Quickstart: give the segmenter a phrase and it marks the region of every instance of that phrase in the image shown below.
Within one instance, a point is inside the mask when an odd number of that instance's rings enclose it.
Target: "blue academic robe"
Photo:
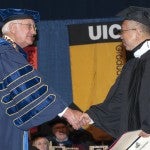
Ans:
[[[23,150],[23,137],[24,131],[28,131],[32,127],[39,125],[56,117],[58,113],[62,112],[68,105],[65,101],[63,101],[61,97],[53,91],[53,89],[43,82],[43,80],[39,72],[32,67],[27,61],[26,59],[20,51],[15,49],[12,45],[4,39],[0,38],[0,111],[0,149],[7,150]],[[21,48],[18,46],[19,50]]]

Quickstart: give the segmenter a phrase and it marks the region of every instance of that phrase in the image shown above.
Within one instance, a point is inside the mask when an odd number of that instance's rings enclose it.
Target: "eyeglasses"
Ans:
[[[25,24],[21,23],[17,22],[19,23],[15,23],[13,24],[18,24],[22,25],[27,26],[28,30],[30,30],[34,29],[36,32],[37,27],[36,29],[36,25],[32,24]]]
[[[120,35],[124,33],[125,32],[132,30],[137,30],[134,28],[132,29],[121,29],[116,31],[116,34],[120,34]]]

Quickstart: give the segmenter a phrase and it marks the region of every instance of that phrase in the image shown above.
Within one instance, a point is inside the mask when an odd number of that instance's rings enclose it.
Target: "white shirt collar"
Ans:
[[[144,42],[144,44],[140,47],[142,48],[138,49],[135,53],[134,51],[134,56],[137,58],[139,58],[145,53],[150,50],[150,41],[148,41]]]

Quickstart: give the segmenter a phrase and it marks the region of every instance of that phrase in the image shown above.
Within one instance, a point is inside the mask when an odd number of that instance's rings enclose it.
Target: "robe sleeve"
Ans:
[[[139,98],[140,115],[141,128],[146,132],[150,134],[150,53],[148,53],[147,57],[146,55],[146,60],[145,67],[142,79],[140,91]]]
[[[119,76],[115,83],[111,88],[104,102],[96,105],[91,106],[87,111],[86,111],[91,118],[94,122],[94,125],[99,128],[100,128],[105,131],[109,134],[114,137],[118,137],[119,131],[120,120],[121,106],[122,93],[119,87],[120,78]]]
[[[11,120],[14,125],[15,126],[23,130],[27,130],[32,127],[43,123],[52,119],[57,116],[57,114],[63,111],[68,105],[53,89],[46,84],[44,82],[40,73],[31,66],[22,55],[22,54],[15,50],[12,46],[4,44],[5,45],[1,44],[3,45],[0,45],[0,101],[1,99],[0,104],[1,110],[5,116],[6,117]]]

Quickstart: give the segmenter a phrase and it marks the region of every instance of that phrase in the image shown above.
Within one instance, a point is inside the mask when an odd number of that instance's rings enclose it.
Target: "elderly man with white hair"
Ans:
[[[2,34],[2,38],[0,38],[0,101],[0,106],[1,110],[0,113],[0,147],[4,150],[28,150],[28,138],[27,131],[31,128],[38,125],[50,120],[57,116],[57,115],[65,117],[73,126],[76,130],[80,127],[79,122],[79,117],[77,117],[81,115],[81,112],[74,110],[70,109],[64,100],[50,87],[44,83],[42,78],[38,71],[33,68],[26,60],[27,56],[23,49],[29,45],[32,45],[35,39],[36,31],[36,27],[35,23],[39,21],[40,17],[38,12],[36,11],[24,9],[17,9],[10,8],[6,9],[0,9],[0,15],[3,20]]]

